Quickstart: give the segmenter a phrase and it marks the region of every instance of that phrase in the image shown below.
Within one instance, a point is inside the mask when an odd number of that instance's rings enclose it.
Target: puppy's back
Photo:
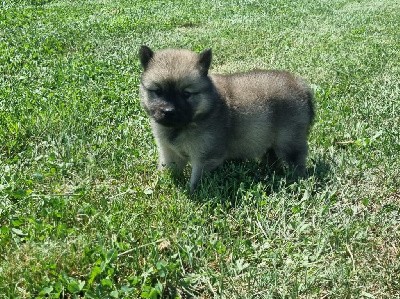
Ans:
[[[231,137],[230,154],[231,158],[256,158],[261,157],[267,148],[274,147],[280,138],[297,139],[291,135],[296,135],[305,140],[314,116],[313,101],[313,93],[303,80],[288,72],[273,70],[271,71],[255,71],[230,75],[213,75],[212,79],[217,89],[229,108],[231,117]]]
[[[230,107],[234,107],[245,110],[260,107],[260,105],[273,105],[283,101],[286,105],[291,102],[291,106],[304,106],[310,114],[309,116],[311,120],[314,115],[312,101],[313,95],[308,85],[300,78],[286,71],[274,70],[267,71],[258,70],[254,71],[227,75],[211,75],[212,79],[218,90]]]

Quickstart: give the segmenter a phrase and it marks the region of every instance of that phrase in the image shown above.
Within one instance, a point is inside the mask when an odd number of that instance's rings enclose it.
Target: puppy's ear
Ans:
[[[146,70],[151,59],[153,58],[154,54],[154,53],[148,46],[142,45],[139,50],[139,59],[143,68],[144,69]]]
[[[204,75],[207,75],[208,73],[209,68],[211,64],[212,58],[212,50],[210,49],[206,49],[208,50],[205,50],[199,54],[199,63],[198,61],[201,70]]]

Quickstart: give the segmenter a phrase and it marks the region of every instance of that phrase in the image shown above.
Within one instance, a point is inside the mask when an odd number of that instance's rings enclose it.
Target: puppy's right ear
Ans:
[[[146,70],[151,59],[153,58],[154,54],[154,53],[148,46],[142,45],[139,50],[139,57],[142,67]]]
[[[206,49],[208,50],[205,50],[199,54],[199,64],[200,68],[204,75],[207,75],[211,64],[212,56],[212,50],[210,49]]]

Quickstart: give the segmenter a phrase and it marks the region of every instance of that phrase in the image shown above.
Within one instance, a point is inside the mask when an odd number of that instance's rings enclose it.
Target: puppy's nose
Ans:
[[[164,107],[163,109],[162,107],[162,112],[166,115],[171,115],[175,113],[175,108],[173,107]]]

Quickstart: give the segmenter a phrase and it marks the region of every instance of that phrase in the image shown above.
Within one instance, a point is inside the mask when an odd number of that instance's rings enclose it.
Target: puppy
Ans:
[[[210,75],[209,70],[212,58],[211,48],[198,54],[191,51],[179,49],[167,49],[155,52],[146,46],[142,46],[139,51],[140,62],[144,70],[141,78],[140,91],[141,103],[149,117],[159,153],[159,168],[169,168],[181,173],[187,163],[191,163],[190,191],[194,191],[204,172],[213,170],[228,159],[256,159],[272,153],[279,159],[288,163],[297,175],[304,175],[308,148],[307,137],[314,116],[313,93],[307,84],[301,79],[288,72],[275,70],[265,71],[258,70],[230,75]]]

